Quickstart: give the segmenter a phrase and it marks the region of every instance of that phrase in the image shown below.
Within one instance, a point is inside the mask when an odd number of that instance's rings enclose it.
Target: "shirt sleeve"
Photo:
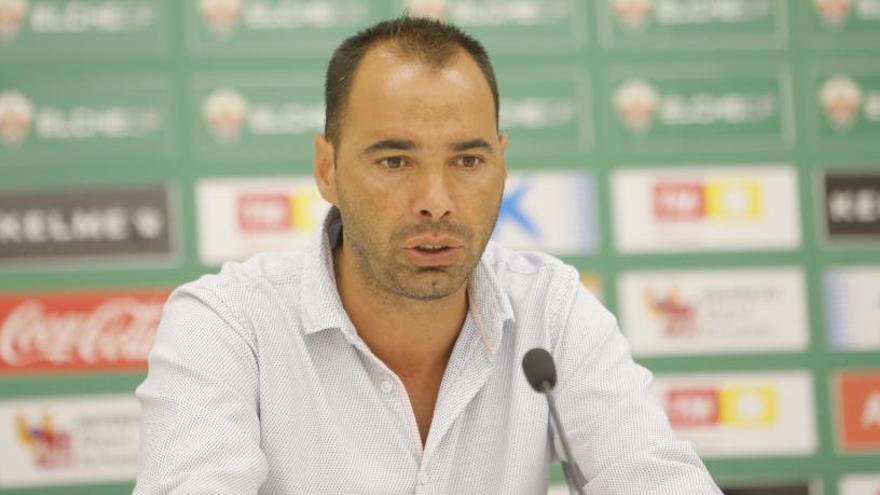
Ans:
[[[567,298],[572,302],[563,305],[558,319],[560,332],[553,352],[557,367],[558,379],[554,396],[575,457],[586,479],[585,492],[594,495],[625,495],[721,494],[690,442],[680,441],[674,435],[664,411],[651,391],[652,373],[632,360],[628,344],[619,330],[615,319],[577,280],[573,274],[574,282],[568,285]],[[560,443],[554,434],[553,445],[556,458],[564,458]]]
[[[140,465],[134,495],[157,494],[256,494],[267,475],[267,463],[260,447],[260,432],[258,412],[258,369],[253,344],[234,314],[211,292],[204,288],[184,286],[173,293],[166,305],[149,360],[148,376],[136,391],[142,409]]]

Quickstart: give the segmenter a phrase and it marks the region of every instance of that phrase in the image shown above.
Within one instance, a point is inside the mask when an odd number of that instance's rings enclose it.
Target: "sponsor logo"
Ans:
[[[724,124],[747,124],[768,120],[778,110],[776,96],[772,94],[735,92],[682,94],[674,93],[661,94],[649,83],[638,78],[623,83],[614,92],[613,101],[615,109],[620,119],[631,132],[641,135],[650,129],[655,117],[664,124],[670,126]]]
[[[837,403],[838,445],[842,452],[880,451],[880,372],[875,371],[870,372],[848,372],[840,373],[835,380],[835,387],[838,399]]]
[[[143,369],[157,329],[167,292],[80,293],[17,295],[0,295],[0,374],[66,370],[77,371],[92,371],[124,369]]]
[[[72,190],[37,192],[17,192],[0,194],[0,260],[15,259],[72,258],[84,256],[98,256],[132,254],[144,255],[171,254],[167,191],[164,186],[126,187],[88,190]]]
[[[214,34],[220,36],[224,36],[233,32],[239,20],[241,12],[241,0],[200,0],[199,5],[199,12]]]
[[[33,104],[25,97],[21,93],[14,91],[8,91],[0,93],[0,135],[4,147],[14,149],[21,145],[29,133],[33,119],[34,109]]]
[[[580,273],[580,280],[584,287],[598,299],[602,300],[603,293],[602,282],[601,277],[595,274],[589,273]]]
[[[723,250],[751,248],[792,248],[801,243],[795,171],[789,166],[767,166],[763,167],[722,167],[659,169],[623,169],[612,173],[612,184],[614,215],[617,220],[614,232],[618,246],[623,252]]]
[[[850,474],[842,476],[839,480],[838,489],[838,495],[876,495],[880,494],[880,475],[858,474]]]
[[[200,258],[204,264],[218,264],[231,259],[242,259],[263,251],[276,251],[306,248],[329,206],[320,196],[312,177],[300,177],[203,179],[198,182],[196,189]]]
[[[239,137],[248,112],[248,104],[242,95],[233,89],[223,88],[216,90],[209,95],[203,104],[202,109],[203,118],[209,127],[215,139],[221,142],[235,142]]]
[[[156,5],[152,2],[101,2],[96,4],[78,1],[72,1],[59,4],[44,2],[35,2],[31,8],[30,19],[30,29],[36,33],[73,33],[96,32],[118,33],[143,30],[156,22],[157,18]]]
[[[73,106],[68,109],[54,106],[35,106],[30,99],[17,90],[11,90],[0,93],[0,133],[4,147],[14,149],[20,146],[25,140],[34,121],[34,133],[39,138],[49,140],[81,140],[99,138],[119,139],[146,136],[154,133],[159,129],[161,122],[160,112],[157,108],[112,106],[101,107],[82,105]]]
[[[665,294],[658,294],[651,289],[645,291],[644,295],[646,305],[651,313],[663,320],[664,324],[664,334],[670,337],[680,337],[693,335],[696,331],[695,310],[694,306],[683,302],[679,291],[673,289]]]
[[[139,405],[136,399],[129,395],[110,396],[81,396],[74,398],[35,398],[0,401],[0,444],[4,445],[3,468],[0,472],[0,488],[9,488],[84,483],[119,482],[131,480],[136,475],[138,453]]]
[[[653,86],[642,80],[630,80],[618,87],[614,94],[614,107],[618,115],[629,129],[635,133],[644,133],[650,128],[656,114],[660,96]]]
[[[733,386],[720,389],[671,389],[666,394],[666,406],[672,427],[680,427],[729,425],[739,427],[759,427],[772,425],[778,421],[778,394],[774,386]]]
[[[701,456],[712,458],[755,456],[782,456],[815,453],[817,446],[811,375],[804,371],[778,371],[765,373],[751,372],[665,375],[655,375],[654,390],[666,410],[670,423],[680,438],[693,442]]]
[[[662,182],[655,184],[652,191],[655,217],[661,221],[696,221],[704,218],[722,220],[751,220],[760,217],[763,213],[763,196],[761,184],[756,181],[745,179],[743,180],[728,180],[703,183],[687,181],[677,182]]]
[[[813,0],[814,8],[819,14],[823,22],[829,27],[833,29],[840,29],[845,25],[849,17],[852,5],[852,0]]]
[[[613,10],[621,24],[625,27],[631,30],[640,30],[644,28],[654,6],[654,0],[612,0],[612,6]]]
[[[244,1],[240,0],[200,0],[198,9],[201,17],[214,35],[224,37],[234,33],[239,24],[250,30],[269,30],[310,28],[329,28],[340,25],[356,23],[364,17],[367,8],[363,2],[351,0],[343,2],[311,1],[306,2],[257,0]]]
[[[445,18],[448,7],[448,0],[408,0],[407,5],[410,15],[417,17],[422,17],[436,19],[440,20]]]
[[[837,74],[830,77],[822,83],[819,92],[819,101],[827,121],[834,130],[841,133],[850,132],[861,117],[870,123],[880,121],[880,91],[873,89],[866,90],[858,83],[849,76],[842,74]]]
[[[227,88],[214,90],[205,100],[202,107],[203,119],[215,140],[222,143],[234,143],[240,139],[245,129],[256,135],[283,135],[322,132],[324,124],[324,103],[306,103],[298,102],[278,103],[250,102],[236,90]]]
[[[239,229],[244,233],[275,232],[290,230],[314,230],[317,226],[314,210],[315,196],[311,194],[282,193],[278,194],[244,194],[238,197],[237,202],[238,219]]]
[[[506,0],[406,0],[405,4],[408,11],[420,17],[445,18],[459,25],[476,26],[532,25],[563,21],[571,14],[569,0],[517,0],[513,2]]]
[[[826,225],[828,236],[832,239],[840,237],[869,238],[880,238],[880,173],[848,174],[826,173],[824,178],[826,211]]]
[[[826,272],[824,279],[829,335],[833,348],[840,350],[880,350],[880,285],[880,266],[862,266],[860,267],[839,267]]]
[[[501,101],[500,124],[503,129],[515,128],[534,129],[559,126],[574,123],[576,103],[570,99],[551,99],[530,97],[516,100],[506,99]]]
[[[40,420],[32,423],[26,418],[20,414],[16,415],[16,428],[20,443],[32,451],[34,465],[42,469],[65,468],[71,466],[71,442],[69,432],[56,430],[52,415],[44,412]]]
[[[596,248],[597,238],[595,203],[595,185],[592,176],[580,173],[559,171],[528,174],[509,174],[493,238],[496,242],[513,249],[538,249],[557,254],[587,254]]]
[[[619,283],[620,318],[635,355],[664,355],[796,350],[803,350],[809,342],[805,300],[805,283],[801,270],[785,268],[765,269],[741,269],[735,271],[727,270],[642,271],[623,273]]]
[[[848,130],[854,123],[860,109],[863,96],[861,87],[846,75],[837,75],[828,79],[822,86],[820,90],[820,102],[827,118],[834,128],[840,131]]]
[[[622,26],[630,30],[637,31],[642,30],[650,19],[652,14],[655,20],[661,24],[674,25],[682,25],[705,24],[715,22],[731,24],[757,21],[766,18],[770,13],[770,1],[766,0],[657,0],[611,0],[613,10]]]
[[[15,38],[18,34],[23,21],[27,13],[28,8],[28,4],[27,0],[0,0],[0,43]]]

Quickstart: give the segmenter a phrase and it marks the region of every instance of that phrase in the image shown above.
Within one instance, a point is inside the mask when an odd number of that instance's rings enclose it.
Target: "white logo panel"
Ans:
[[[663,168],[626,169],[615,172],[611,179],[615,225],[614,234],[619,251],[626,253],[779,249],[795,249],[800,245],[801,237],[796,171],[790,166],[744,166],[736,167]]]
[[[880,265],[870,267],[839,267],[825,273],[825,288],[826,310],[829,336],[832,347],[839,350],[880,350]]]
[[[671,424],[679,438],[693,442],[700,455],[707,458],[717,458],[751,456],[759,457],[770,456],[809,455],[817,450],[816,426],[811,374],[805,371],[751,372],[704,374],[658,375],[655,379],[655,393],[665,408]]]
[[[511,173],[508,177],[493,239],[508,248],[546,251],[558,255],[585,255],[597,249],[596,206],[595,182],[593,176],[580,172],[556,171],[531,173]]]
[[[0,401],[0,474],[0,487],[19,487],[51,484],[88,483],[115,481],[129,481],[135,478],[137,470],[139,437],[139,403],[132,395],[113,396],[81,396],[74,398],[40,398]]]
[[[314,231],[320,227],[320,222],[329,205],[321,198],[312,176],[297,177],[231,178],[211,178],[199,180],[196,185],[196,194],[199,242],[199,257],[203,264],[219,264],[228,260],[240,260],[264,251],[301,250],[306,248]]]
[[[805,299],[805,282],[803,273],[795,268],[776,269],[749,269],[631,272],[623,274],[618,287],[622,325],[635,355],[686,355],[710,353],[732,353],[802,351],[808,346],[809,331]]]

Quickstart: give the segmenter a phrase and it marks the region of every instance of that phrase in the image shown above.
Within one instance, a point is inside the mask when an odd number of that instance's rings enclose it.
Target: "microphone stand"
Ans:
[[[552,388],[548,381],[541,382],[541,388],[547,399],[552,419],[558,431],[560,440],[562,444],[565,461],[561,462],[563,472],[570,490],[574,489],[578,495],[586,495],[582,488],[587,482],[573,456],[558,413],[552,393]]]

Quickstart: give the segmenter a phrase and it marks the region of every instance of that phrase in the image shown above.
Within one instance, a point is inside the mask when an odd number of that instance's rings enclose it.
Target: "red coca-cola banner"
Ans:
[[[142,290],[138,291],[0,294],[0,375],[35,373],[130,371],[144,370],[160,318],[163,305],[169,294],[169,290]]]

